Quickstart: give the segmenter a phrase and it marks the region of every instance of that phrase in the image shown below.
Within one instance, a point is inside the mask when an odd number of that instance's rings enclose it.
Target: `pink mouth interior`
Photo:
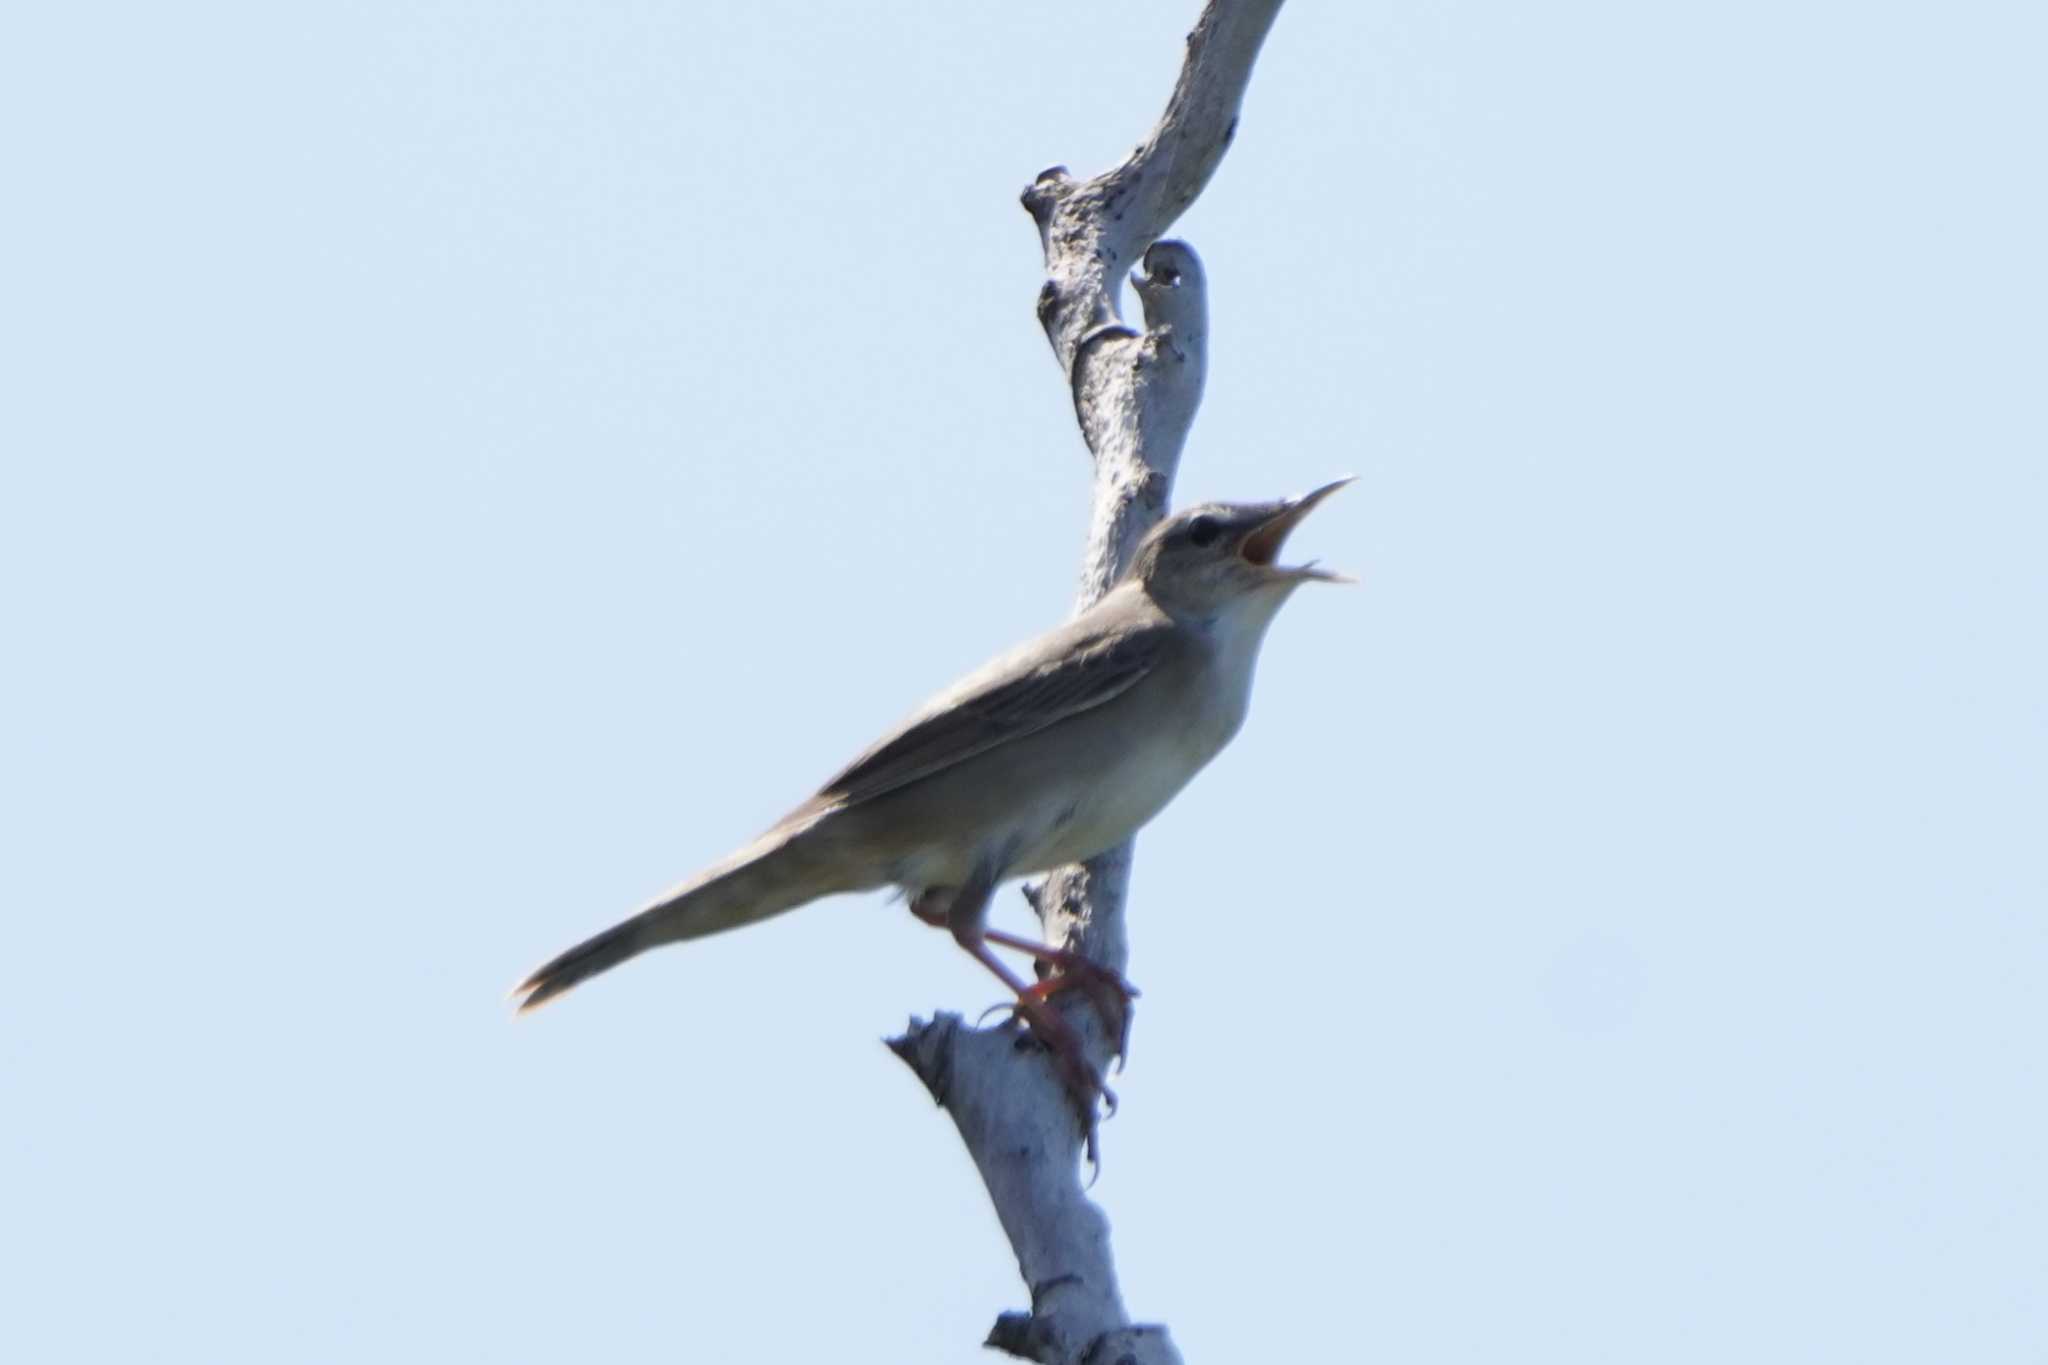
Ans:
[[[1275,520],[1246,537],[1240,548],[1241,555],[1248,562],[1259,567],[1272,567],[1291,527],[1290,519],[1283,517]]]

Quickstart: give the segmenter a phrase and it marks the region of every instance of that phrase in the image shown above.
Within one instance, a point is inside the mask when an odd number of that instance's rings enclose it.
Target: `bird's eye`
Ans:
[[[1195,517],[1188,525],[1188,536],[1191,542],[1197,546],[1207,546],[1214,542],[1220,533],[1221,528],[1214,518],[1205,514]]]

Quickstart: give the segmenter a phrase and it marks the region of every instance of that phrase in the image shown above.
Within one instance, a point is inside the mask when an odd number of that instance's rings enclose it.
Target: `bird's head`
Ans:
[[[1352,580],[1309,563],[1290,567],[1277,563],[1286,536],[1321,502],[1353,479],[1347,476],[1295,498],[1251,504],[1206,503],[1177,512],[1153,528],[1134,555],[1129,572],[1161,606],[1172,612],[1212,616],[1240,603],[1261,605],[1269,613],[1299,585],[1309,581],[1348,582]]]

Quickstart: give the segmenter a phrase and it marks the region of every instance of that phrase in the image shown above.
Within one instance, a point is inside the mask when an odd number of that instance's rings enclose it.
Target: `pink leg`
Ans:
[[[1056,970],[1019,993],[1021,1000],[1050,1001],[1053,997],[1074,989],[1082,990],[1116,1037],[1115,1055],[1120,1065],[1127,1051],[1131,1016],[1130,1005],[1139,993],[1124,977],[1077,952],[994,930],[986,930],[985,937],[990,942],[1028,954]]]
[[[1114,1113],[1115,1098],[1086,1056],[1084,1040],[1052,1002],[1052,996],[1073,986],[1085,986],[1100,1010],[1102,977],[1116,984],[1107,994],[1115,999],[1115,1010],[1104,1010],[1104,1020],[1119,1030],[1119,1057],[1122,1033],[1128,1029],[1127,987],[1115,973],[1075,971],[1073,963],[1094,967],[1075,954],[985,927],[986,912],[993,885],[991,878],[977,876],[953,893],[943,888],[929,888],[910,901],[911,912],[927,924],[949,927],[959,945],[1007,986],[1017,998],[1014,1010],[1051,1052],[1083,1126],[1089,1160],[1097,1163],[1096,1100],[1100,1096]],[[992,942],[1023,951],[1072,972],[1030,985],[1004,964],[987,945]]]
[[[978,939],[1027,954],[1053,971],[1028,987],[990,955],[970,948],[966,939],[960,939],[962,947],[968,949],[1019,996],[1019,1013],[1026,1003],[1044,1003],[1071,989],[1081,989],[1116,1036],[1115,1054],[1120,1069],[1127,1052],[1131,1017],[1130,1005],[1140,993],[1122,976],[1069,949],[1056,948],[1039,941],[981,925]],[[932,927],[953,927],[952,906],[960,897],[944,888],[929,888],[909,902],[910,913]]]

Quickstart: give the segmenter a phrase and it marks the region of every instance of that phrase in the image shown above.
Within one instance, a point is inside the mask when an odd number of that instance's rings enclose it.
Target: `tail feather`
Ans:
[[[799,838],[816,820],[780,827],[632,917],[568,949],[534,971],[511,992],[521,1013],[534,1009],[584,981],[660,944],[691,939],[761,920],[844,888],[822,874],[820,852]]]
[[[614,926],[561,953],[533,972],[513,992],[520,1013],[534,1009],[585,980],[625,961],[650,946],[644,939],[648,926],[643,923],[650,911]]]

